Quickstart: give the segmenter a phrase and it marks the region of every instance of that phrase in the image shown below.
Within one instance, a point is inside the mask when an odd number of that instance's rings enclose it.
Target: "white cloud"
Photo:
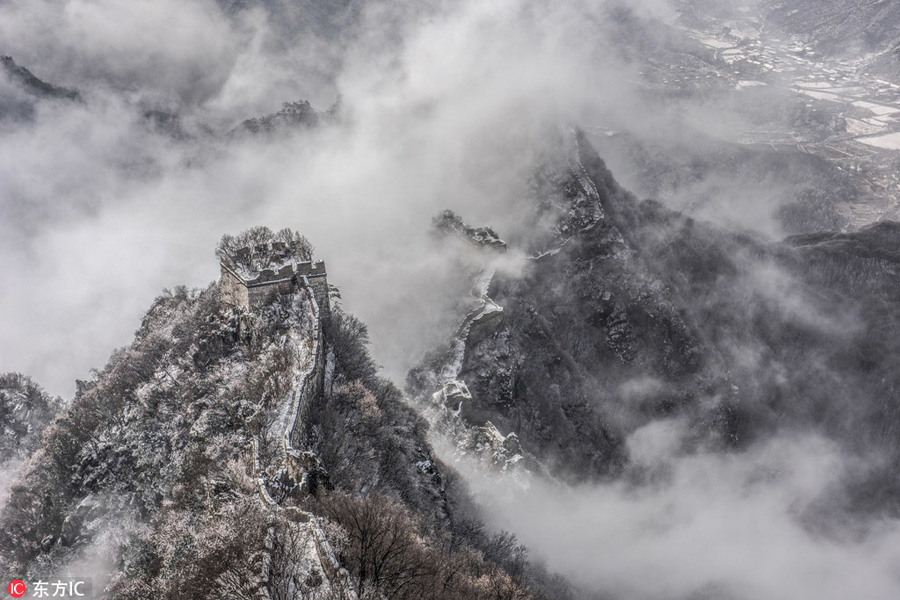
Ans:
[[[173,95],[185,104],[184,127],[200,133],[205,123],[227,132],[244,109],[275,110],[281,100],[292,100],[285,74],[317,58],[300,56],[286,43],[276,52],[271,24],[251,10],[229,24],[209,2],[120,4],[101,1],[14,2],[0,9],[0,32],[21,62],[53,81],[84,86],[87,104],[52,103],[40,110],[33,124],[14,127],[0,142],[4,219],[3,267],[19,284],[0,293],[2,368],[29,372],[54,392],[65,392],[92,366],[101,366],[112,346],[126,344],[149,300],[163,288],[182,283],[204,285],[216,275],[212,249],[219,235],[259,223],[296,228],[314,241],[350,307],[370,324],[378,358],[399,378],[429,344],[451,301],[439,282],[454,280],[443,254],[435,251],[426,234],[432,216],[445,207],[456,209],[474,224],[495,224],[502,234],[521,220],[526,168],[536,124],[546,116],[575,115],[589,106],[614,106],[627,90],[610,93],[619,65],[594,59],[602,41],[591,21],[600,18],[595,9],[580,21],[582,5],[565,3],[553,8],[507,1],[471,2],[422,9],[413,5],[374,5],[362,22],[389,26],[359,28],[334,79],[343,95],[349,121],[343,126],[275,142],[220,145],[203,136],[179,144],[153,132],[141,118],[142,107]],[[331,51],[321,61],[333,65]],[[574,44],[570,32],[583,38]]]
[[[900,521],[886,519],[869,521],[839,520],[840,511],[825,512],[841,478],[862,466],[846,458],[835,445],[810,434],[776,438],[741,453],[686,453],[679,450],[683,429],[679,422],[662,422],[637,431],[627,441],[638,476],[611,483],[571,487],[531,479],[526,490],[506,489],[479,473],[469,474],[494,524],[511,530],[548,566],[593,590],[640,600],[708,598],[793,600],[800,597],[834,600],[856,597],[887,600],[895,597],[900,584]]]
[[[109,0],[13,0],[0,7],[0,39],[4,39],[4,50],[20,62],[34,69],[39,75],[58,83],[84,87],[100,82],[166,101],[199,100],[214,94],[227,77],[236,56],[236,39],[231,26],[213,0],[194,0],[187,2],[172,0],[132,0],[126,3]]]

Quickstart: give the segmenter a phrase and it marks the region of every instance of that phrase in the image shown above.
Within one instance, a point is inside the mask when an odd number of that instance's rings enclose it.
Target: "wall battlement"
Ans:
[[[327,275],[324,261],[306,261],[300,262],[292,261],[275,269],[269,268],[253,273],[253,278],[240,273],[225,262],[220,262],[221,272],[220,283],[223,301],[233,306],[254,310],[271,302],[278,296],[294,293],[302,285],[308,285],[312,291],[321,310],[327,312],[329,307]]]

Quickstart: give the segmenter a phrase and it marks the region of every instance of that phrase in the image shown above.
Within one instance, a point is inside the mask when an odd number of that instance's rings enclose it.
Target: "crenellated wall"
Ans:
[[[220,263],[221,269],[220,285],[223,301],[230,305],[251,310],[269,304],[278,296],[292,294],[301,283],[311,290],[324,316],[330,311],[329,298],[329,289],[324,261],[297,263],[286,265],[278,270],[266,269],[259,273],[254,280],[246,280],[224,263]]]
[[[311,263],[303,263],[296,265],[295,271],[297,275],[298,283],[302,283],[305,281],[314,294],[317,303],[322,316],[327,315],[330,310],[329,294],[326,270],[324,260]]]

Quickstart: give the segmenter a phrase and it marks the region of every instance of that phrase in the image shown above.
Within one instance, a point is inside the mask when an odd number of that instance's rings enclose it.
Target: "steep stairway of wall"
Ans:
[[[299,288],[295,293],[305,296],[308,303],[294,302],[294,309],[300,313],[308,305],[311,315],[311,331],[305,335],[295,328],[290,331],[290,342],[296,351],[298,369],[294,377],[290,392],[274,425],[281,434],[280,471],[274,480],[266,476],[260,455],[260,440],[254,436],[255,458],[261,502],[273,510],[291,512],[290,519],[306,534],[305,561],[322,573],[337,597],[353,600],[357,598],[350,583],[349,574],[341,566],[322,528],[319,517],[293,506],[283,507],[280,502],[291,492],[307,493],[310,471],[322,468],[315,454],[304,449],[306,417],[313,400],[323,393],[325,364],[324,343],[321,323],[322,313],[313,288],[305,275],[298,280]],[[270,576],[268,562],[264,561],[262,580],[267,583]],[[276,533],[270,527],[268,547],[272,547]],[[273,496],[273,489],[277,491],[278,501]]]

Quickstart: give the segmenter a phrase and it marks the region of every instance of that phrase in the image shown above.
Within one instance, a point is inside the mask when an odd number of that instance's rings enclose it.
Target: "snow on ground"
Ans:
[[[900,150],[900,132],[892,133],[873,137],[857,138],[857,142],[880,148],[892,150]]]
[[[847,131],[850,135],[857,136],[875,135],[883,132],[885,128],[884,124],[880,124],[876,125],[862,120],[849,118],[846,119]]]
[[[741,30],[739,29],[732,29],[729,33],[733,36],[743,40],[748,39],[754,40],[760,37],[760,30],[748,29]]]
[[[847,86],[843,87],[835,87],[826,89],[825,91],[829,91],[833,93],[851,96],[858,96],[866,94],[866,90],[864,88],[857,86]]]
[[[709,47],[720,49],[730,49],[734,46],[732,43],[718,40],[713,38],[704,38],[699,40],[703,44]]]
[[[798,87],[806,89],[816,89],[834,91],[831,83],[823,81],[799,81],[794,84]]]
[[[900,109],[894,106],[879,104],[859,100],[852,102],[852,105],[857,107],[869,109],[875,114],[881,116],[897,113]]]
[[[796,91],[803,95],[817,99],[835,102],[842,102],[843,98],[836,94],[830,92],[816,91],[800,88],[795,88]]]

